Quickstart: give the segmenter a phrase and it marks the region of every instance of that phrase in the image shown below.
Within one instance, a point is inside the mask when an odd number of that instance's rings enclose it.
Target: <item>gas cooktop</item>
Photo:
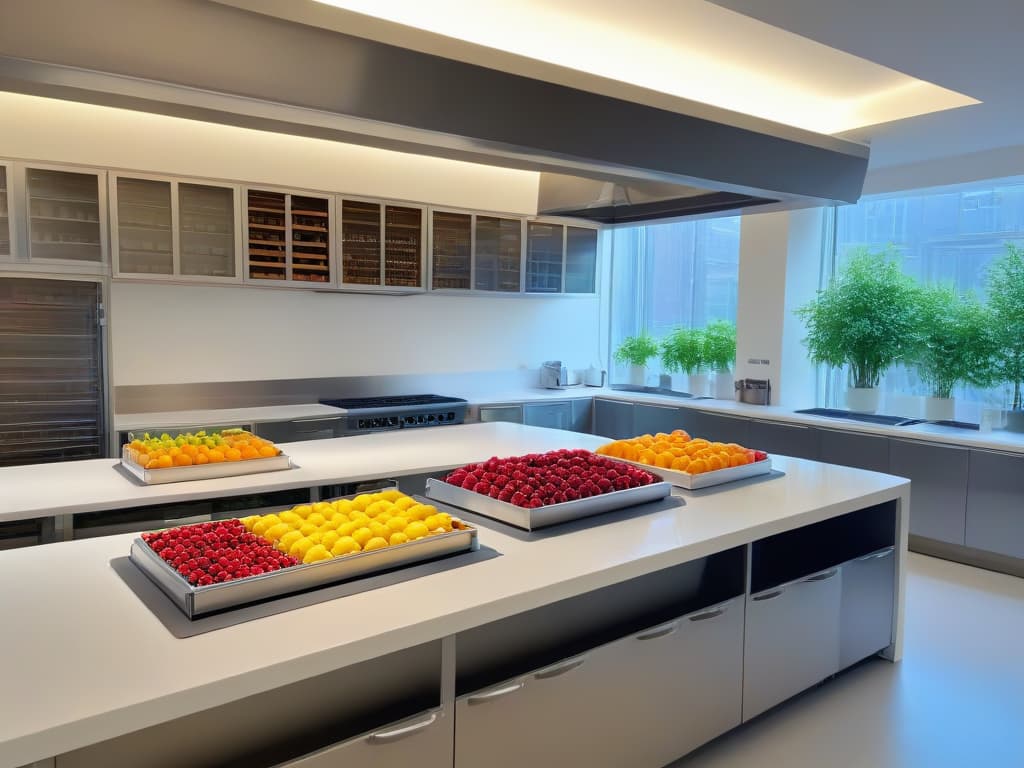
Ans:
[[[458,424],[464,421],[467,403],[464,399],[428,394],[418,395],[390,396],[355,398],[321,399],[320,403],[346,411],[341,434],[348,435],[377,431],[407,428]]]

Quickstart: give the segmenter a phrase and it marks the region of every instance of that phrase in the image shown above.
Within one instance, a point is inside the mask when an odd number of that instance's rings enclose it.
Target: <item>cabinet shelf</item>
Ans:
[[[250,221],[247,226],[251,229],[273,230],[278,231],[285,231],[286,227],[282,225],[260,224],[254,223]]]
[[[327,243],[316,241],[311,241],[293,240],[292,243],[293,246],[304,247],[327,248],[329,247]]]
[[[250,244],[263,245],[268,245],[284,247],[287,244],[283,241],[270,240],[262,239],[258,239],[250,238],[249,241]]]
[[[293,209],[291,212],[293,216],[301,216],[325,218],[329,217],[327,212],[317,211],[302,209]],[[262,210],[260,209],[249,209],[252,210]]]
[[[329,267],[325,265],[297,264],[292,263],[293,270],[303,270],[320,271],[325,272],[329,271]]]
[[[328,233],[327,227],[319,227],[307,225],[297,224],[293,224],[291,229],[296,230],[314,232],[326,234]]]
[[[53,202],[69,203],[87,205],[98,205],[98,200],[92,199],[93,200],[87,199],[64,197],[38,195],[36,194],[30,194],[30,199],[42,201]]]
[[[283,208],[274,208],[254,206],[248,206],[248,212],[259,212],[277,214],[282,216],[286,213]]]
[[[99,223],[98,219],[79,219],[67,217],[59,217],[36,215],[31,215],[30,218],[34,221],[47,221],[80,224],[97,224]]]
[[[249,254],[253,256],[272,256],[284,258],[285,254],[285,251],[275,251],[264,249],[257,249],[249,248]]]

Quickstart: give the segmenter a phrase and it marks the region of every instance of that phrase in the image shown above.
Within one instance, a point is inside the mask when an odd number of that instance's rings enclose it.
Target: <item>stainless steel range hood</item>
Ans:
[[[0,89],[530,170],[541,172],[538,212],[580,216],[610,225],[763,206],[794,207],[856,201],[861,194],[869,150],[862,145],[696,104],[676,110],[664,109],[349,35],[329,6],[280,0],[90,0],[36,0],[11,5],[0,28]],[[182,56],[182,40],[189,40],[188,55]]]

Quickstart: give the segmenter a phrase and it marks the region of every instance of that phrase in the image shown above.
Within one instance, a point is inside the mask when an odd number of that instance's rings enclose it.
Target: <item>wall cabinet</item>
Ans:
[[[819,430],[819,460],[828,463],[885,473],[889,471],[889,439],[885,437],[860,433],[846,432],[823,428]]]
[[[839,668],[843,669],[881,651],[890,645],[892,636],[895,580],[895,558],[893,546],[864,555],[842,565],[840,631]]]
[[[336,202],[339,211],[341,240],[341,286],[363,290],[424,289],[425,219],[424,209],[418,206],[344,197]]]
[[[319,286],[332,283],[334,279],[332,231],[333,211],[333,200],[328,196],[301,194],[278,190],[248,188],[246,192],[246,214],[248,259],[247,277],[248,281]]]
[[[57,166],[29,165],[24,168],[25,189],[27,200],[28,235],[28,260],[66,263],[80,265],[84,263],[101,264],[106,262],[107,214],[104,171]]]
[[[1018,558],[1024,558],[1024,455],[984,450],[970,450],[966,516],[966,546]]]
[[[527,293],[552,293],[587,294],[596,292],[598,230],[589,227],[567,226],[550,222],[532,221],[527,223],[525,289]]]
[[[595,398],[594,403],[594,425],[593,430],[595,434],[615,440],[620,439],[625,439],[635,436],[634,429],[634,407],[633,403]]]
[[[910,534],[960,545],[965,545],[968,474],[970,453],[968,449],[909,440],[891,439],[889,473],[912,480],[910,512]]]
[[[475,220],[473,256],[473,268],[474,272],[473,287],[478,290],[517,293],[522,290],[523,220],[490,216],[476,215]]]
[[[472,263],[473,223],[471,214],[437,210],[433,210],[431,230],[432,273],[431,286],[435,289],[460,289],[467,290],[472,288]]]
[[[596,292],[596,274],[598,239],[598,231],[595,229],[571,226],[566,226],[565,264],[565,292],[572,294],[590,294]]]
[[[240,279],[240,250],[237,229],[240,218],[240,194],[238,186],[201,183],[151,176],[111,174],[110,182],[114,277],[165,277],[236,282]]]
[[[818,430],[808,426],[779,423],[752,419],[748,427],[748,442],[743,445],[770,453],[806,459],[815,460],[819,459]]]
[[[10,257],[14,256],[13,242],[11,209],[9,202],[10,178],[10,163],[0,163],[0,257]]]

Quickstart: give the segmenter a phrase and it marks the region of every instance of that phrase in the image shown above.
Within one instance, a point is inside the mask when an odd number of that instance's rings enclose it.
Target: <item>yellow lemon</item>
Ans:
[[[370,551],[382,549],[388,546],[388,540],[379,536],[375,536],[367,541],[363,547],[363,551]]]
[[[301,560],[304,558],[306,553],[318,543],[304,537],[293,543],[288,553],[292,557]]]
[[[347,499],[340,499],[333,502],[331,505],[334,511],[344,513],[346,514],[353,509],[352,501]]]
[[[320,544],[327,548],[329,551],[333,546],[341,537],[336,531],[328,531],[321,536]]]
[[[352,508],[363,512],[373,500],[370,495],[362,494],[352,499]]]
[[[373,533],[370,528],[362,527],[352,533],[351,536],[362,548],[373,537]]]
[[[337,526],[348,522],[351,520],[347,514],[340,512],[336,512],[330,517],[330,521],[334,522]]]
[[[290,551],[291,546],[297,541],[303,538],[302,532],[296,530],[292,530],[281,536],[277,543],[278,549],[286,553]]]
[[[354,531],[362,527],[362,522],[357,521],[353,521],[341,525],[335,530],[343,537],[350,536]]]
[[[285,522],[279,522],[264,531],[263,538],[272,541],[276,541],[292,530],[291,526]]]
[[[260,519],[259,516],[248,516],[239,520],[245,527],[248,531],[252,531],[252,529],[256,522]]]
[[[380,496],[384,499],[388,501],[393,502],[403,497],[403,494],[397,489],[390,489],[380,493]]]
[[[393,532],[404,531],[410,521],[404,517],[396,516],[390,518],[386,523],[387,527]]]
[[[307,520],[299,529],[305,537],[315,532],[319,530],[319,526],[311,522]]]
[[[444,527],[441,519],[435,514],[427,517],[423,522],[429,530],[433,531]]]
[[[321,532],[325,532],[329,530],[335,530],[342,524],[341,520],[330,519],[326,521],[318,527]]]
[[[376,501],[365,508],[365,513],[371,517],[376,517],[377,515],[390,509],[390,502],[380,500],[382,501]]]
[[[267,529],[276,523],[268,522],[265,518],[261,518],[255,522],[251,529],[251,532],[258,536],[262,536]]]
[[[311,523],[318,527],[324,523],[326,519],[322,513],[318,512],[312,512],[306,519],[307,523]]]
[[[376,521],[372,521],[368,526],[373,534],[374,537],[381,537],[387,539],[393,531],[386,525]]]
[[[429,534],[429,530],[425,523],[417,520],[408,525],[404,532],[410,541],[425,537]]]
[[[313,512],[323,514],[328,511],[331,510],[331,506],[330,502],[320,501],[313,504],[312,507]]]
[[[279,518],[282,522],[286,522],[293,525],[297,524],[301,524],[302,518],[294,512],[289,510],[285,512],[280,513]]]
[[[317,544],[309,549],[303,557],[303,562],[308,564],[322,560],[331,558],[330,551],[321,544]]]
[[[389,545],[397,545],[405,543],[408,541],[408,538],[404,532],[400,531],[395,531],[397,532],[392,533],[389,540]]]
[[[407,508],[404,512],[404,516],[411,521],[421,520],[425,518],[429,513],[426,505],[419,503]]]
[[[304,519],[310,515],[313,511],[311,505],[301,505],[294,507],[291,511],[298,515],[300,517]]]
[[[396,511],[406,511],[408,508],[417,504],[416,500],[407,496],[402,496],[402,497],[394,501],[394,507]]]
[[[331,553],[336,556],[344,555],[359,552],[362,548],[351,536],[345,536],[338,539],[331,549]]]

